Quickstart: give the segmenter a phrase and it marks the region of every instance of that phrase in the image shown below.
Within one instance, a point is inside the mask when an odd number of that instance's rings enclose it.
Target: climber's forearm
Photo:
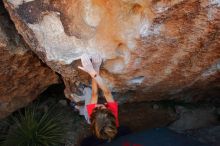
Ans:
[[[113,96],[112,96],[111,92],[107,86],[104,81],[98,73],[95,78],[94,76],[94,78],[96,82],[102,90],[107,102],[114,102]]]
[[[97,104],[98,98],[98,86],[95,80],[96,79],[92,79],[92,96],[90,102],[90,104]]]

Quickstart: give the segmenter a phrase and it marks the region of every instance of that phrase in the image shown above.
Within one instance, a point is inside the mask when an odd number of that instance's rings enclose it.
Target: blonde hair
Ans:
[[[114,138],[116,136],[117,132],[116,119],[112,112],[110,110],[101,108],[102,107],[96,107],[93,111],[91,117],[91,126],[92,132],[98,137],[96,138],[107,140],[107,139],[110,140]]]

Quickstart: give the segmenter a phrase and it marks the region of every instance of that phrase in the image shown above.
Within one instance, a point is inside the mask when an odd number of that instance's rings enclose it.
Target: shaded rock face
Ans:
[[[203,107],[191,109],[179,106],[176,107],[177,115],[178,113],[178,118],[176,121],[169,125],[169,128],[177,132],[185,131],[186,130],[197,129],[211,126],[215,125],[219,125],[219,121],[214,107],[209,105],[209,107]]]
[[[23,40],[18,34],[12,23],[9,19],[9,17],[3,9],[3,5],[0,1],[0,119],[5,117],[17,109],[25,106],[32,101],[43,91],[50,85],[53,84],[58,83],[58,76],[53,71],[40,61],[36,55],[27,47]]]
[[[147,103],[144,102],[140,103],[124,104],[120,106],[119,115],[119,117],[120,125],[129,127],[131,131],[132,130],[134,132],[142,131],[144,129],[149,129],[153,128],[164,127],[171,123],[171,122],[175,121],[177,117],[175,113],[171,108],[167,107],[167,108],[157,105],[158,106],[156,109],[152,103]]]
[[[37,55],[55,71],[61,74],[64,80],[66,86],[65,95],[70,98],[72,93],[75,92],[78,81],[86,83],[88,76],[75,68],[79,63],[80,56],[84,53],[92,54],[97,53],[101,54],[104,60],[103,67],[100,73],[114,92],[124,92],[133,90],[139,92],[131,100],[139,101],[148,100],[158,100],[170,98],[180,98],[185,97],[190,100],[195,100],[202,99],[204,95],[215,96],[219,96],[220,74],[220,12],[220,2],[216,0],[111,0],[11,0],[5,0],[4,2],[7,9],[19,32]]]

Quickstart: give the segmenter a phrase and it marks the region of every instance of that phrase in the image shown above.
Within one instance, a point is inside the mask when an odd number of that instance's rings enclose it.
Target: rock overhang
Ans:
[[[31,40],[25,39],[33,49],[43,60],[54,70],[60,73],[65,79],[74,81],[77,80],[85,81],[83,73],[76,69],[77,61],[83,53],[93,54],[98,52],[103,57],[104,61],[103,67],[101,73],[110,86],[115,91],[139,90],[145,92],[157,92],[158,90],[165,93],[169,91],[180,91],[193,85],[198,78],[202,78],[202,73],[211,66],[216,63],[219,58],[218,40],[219,36],[217,33],[219,29],[219,10],[218,1],[205,0],[200,2],[192,0],[187,2],[182,0],[168,1],[157,1],[139,0],[135,1],[125,0],[85,0],[81,1],[77,0],[65,0],[61,1],[55,0],[28,0],[24,1],[16,0],[9,0],[4,2],[12,16],[16,14],[13,20],[22,22],[27,28],[27,32],[21,32],[25,29],[17,25],[18,30],[25,38],[25,33],[33,35],[33,39],[36,40],[35,46]],[[201,60],[207,59],[206,63]],[[203,64],[198,62],[204,62]]]

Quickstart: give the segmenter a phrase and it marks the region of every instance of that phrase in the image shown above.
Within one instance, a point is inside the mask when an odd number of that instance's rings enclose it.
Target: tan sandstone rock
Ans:
[[[104,59],[104,62],[101,74],[113,91],[119,92],[134,91],[138,92],[130,100],[140,101],[147,100],[157,100],[175,98],[190,97],[189,100],[197,100],[203,98],[204,95],[215,96],[219,96],[220,76],[220,5],[220,0],[4,0],[5,5],[19,32],[37,55],[49,66],[55,71],[61,74],[64,80],[66,87],[65,93],[68,98],[74,92],[75,81],[87,82],[88,76],[77,69],[78,60],[83,53],[93,54],[99,52]]]
[[[24,42],[22,38],[18,34],[7,13],[3,9],[3,5],[4,4],[0,3],[0,61],[0,119],[5,117],[16,110],[20,108],[25,106],[32,101],[42,92],[50,85],[53,84],[58,83],[58,76],[53,71],[40,61],[37,57]]]

